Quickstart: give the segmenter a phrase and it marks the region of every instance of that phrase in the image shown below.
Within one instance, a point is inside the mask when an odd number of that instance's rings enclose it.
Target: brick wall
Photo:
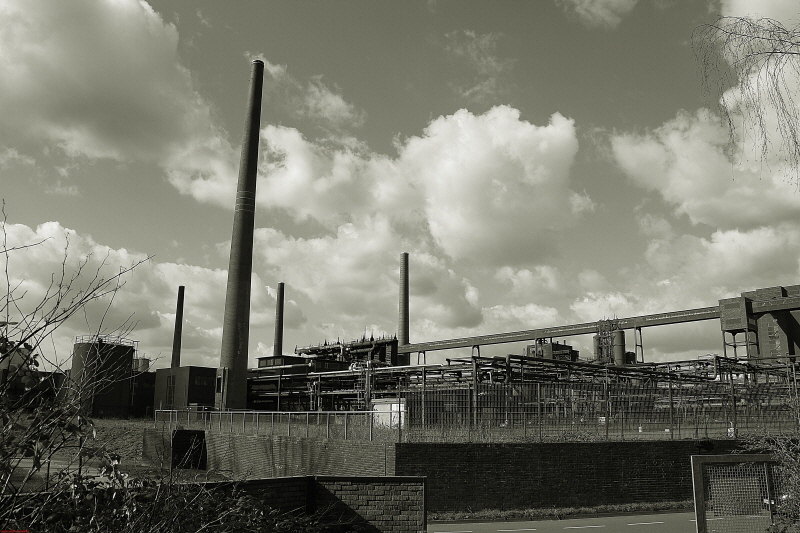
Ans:
[[[249,480],[238,482],[237,487],[249,493],[262,497],[270,507],[285,512],[313,512],[313,502],[310,498],[310,494],[314,487],[314,478],[309,476],[295,476],[293,477]]]
[[[256,436],[217,434],[208,432],[206,438],[208,469],[240,476],[246,476],[262,478],[305,475],[370,476],[394,475],[394,443],[346,441],[280,436]]]
[[[360,477],[350,478],[317,476],[314,497],[315,509],[333,508],[335,513],[336,507],[347,509],[350,516],[357,521],[366,521],[377,531],[389,533],[424,532],[426,528],[425,483],[423,478],[409,478],[387,477],[365,478]]]
[[[688,500],[692,498],[690,455],[709,453],[730,453],[737,447],[733,441],[641,441],[634,442],[489,444],[401,443],[396,445],[395,476],[427,476],[428,509],[434,511],[449,511],[567,507],[615,504]]]
[[[237,487],[265,499],[271,507],[287,512],[297,511],[308,512],[323,511],[327,517],[338,520],[348,520],[361,526],[360,530],[379,533],[420,533],[426,531],[425,478],[395,477],[364,477],[298,476],[293,477],[251,480],[236,483]],[[210,485],[234,485],[231,483],[215,483]]]

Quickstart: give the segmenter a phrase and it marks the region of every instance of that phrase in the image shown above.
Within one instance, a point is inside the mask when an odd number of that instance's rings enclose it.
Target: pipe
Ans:
[[[279,282],[277,287],[276,306],[276,313],[274,339],[273,356],[282,356],[283,333],[284,315],[284,282]]]
[[[409,284],[408,261],[409,253],[403,252],[400,257],[401,261],[400,272],[399,305],[398,344],[401,346],[409,344]]]
[[[251,84],[248,105],[247,120],[242,147],[232,234],[219,369],[215,402],[217,409],[245,409],[247,400],[247,381],[250,305],[256,186],[261,107],[264,63],[255,59],[252,63]]]
[[[176,368],[180,367],[181,346],[182,338],[182,329],[185,286],[179,286],[177,300],[176,315],[174,329],[173,349],[172,351],[171,368]]]

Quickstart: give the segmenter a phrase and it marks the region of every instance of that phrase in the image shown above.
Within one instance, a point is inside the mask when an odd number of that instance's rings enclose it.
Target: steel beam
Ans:
[[[586,323],[505,333],[493,334],[457,339],[411,344],[398,347],[398,353],[408,353],[439,350],[495,344],[500,344],[533,340],[542,338],[559,337],[593,334],[597,332],[597,322]],[[673,324],[715,319],[720,318],[720,312],[718,306],[648,315],[619,319],[618,322],[621,329]]]

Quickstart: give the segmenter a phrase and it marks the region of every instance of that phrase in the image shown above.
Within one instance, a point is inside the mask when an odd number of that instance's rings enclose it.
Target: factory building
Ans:
[[[154,403],[157,409],[175,409],[192,408],[199,409],[210,408],[214,407],[215,395],[216,369],[212,368],[195,366],[181,366],[156,370],[154,385]]]
[[[579,356],[579,352],[573,349],[571,345],[554,342],[547,342],[541,339],[538,343],[526,346],[525,355],[528,357],[566,361],[577,361]]]

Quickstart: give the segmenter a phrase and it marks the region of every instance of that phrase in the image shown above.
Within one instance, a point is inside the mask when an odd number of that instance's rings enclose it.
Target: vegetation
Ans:
[[[492,509],[464,512],[438,512],[429,514],[429,520],[440,521],[479,520],[539,520],[590,517],[605,515],[636,514],[667,512],[687,512],[693,510],[693,500],[676,502],[640,503],[628,504],[557,508],[536,508],[512,510],[500,510]]]

